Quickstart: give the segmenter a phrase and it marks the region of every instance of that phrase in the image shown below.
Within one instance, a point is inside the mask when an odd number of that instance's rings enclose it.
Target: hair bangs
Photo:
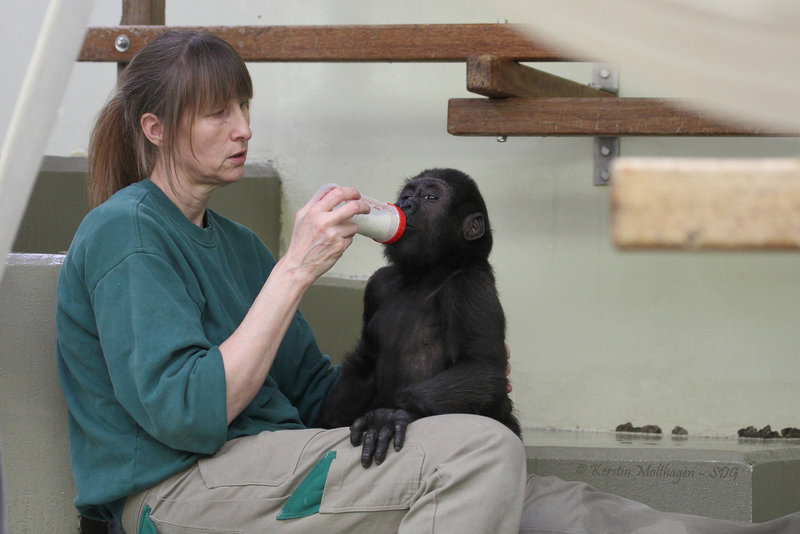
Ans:
[[[187,70],[187,92],[184,96],[185,111],[190,113],[194,116],[226,103],[232,99],[249,100],[253,97],[252,80],[244,62],[235,50],[227,43],[219,39],[211,40],[198,38],[187,45],[184,65]]]

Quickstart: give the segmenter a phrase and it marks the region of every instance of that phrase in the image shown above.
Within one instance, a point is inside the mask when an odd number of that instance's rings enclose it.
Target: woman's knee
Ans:
[[[409,426],[409,438],[421,441],[426,454],[431,453],[438,456],[467,457],[479,457],[484,460],[478,463],[492,464],[500,467],[505,466],[509,471],[518,472],[520,477],[524,477],[526,459],[524,446],[521,439],[504,425],[492,419],[482,416],[466,414],[450,414],[424,418],[416,421]]]

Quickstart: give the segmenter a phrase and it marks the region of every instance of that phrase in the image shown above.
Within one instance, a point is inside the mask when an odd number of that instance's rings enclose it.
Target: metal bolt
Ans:
[[[504,24],[508,23],[508,19],[504,18],[501,18],[497,20],[499,24]]]
[[[600,152],[603,156],[607,157],[611,155],[611,151],[610,147],[604,145],[600,148]]]
[[[600,73],[599,73],[601,78],[603,79],[607,79],[611,77],[611,71],[607,69],[601,69]]]
[[[600,177],[603,182],[605,182],[609,181],[611,176],[609,171],[605,170],[603,172],[602,170]]]
[[[503,143],[507,141],[507,136],[503,135],[500,135],[496,137],[497,142]]]
[[[128,36],[124,34],[120,34],[115,40],[114,45],[116,50],[120,52],[126,52],[130,47],[131,42]]]

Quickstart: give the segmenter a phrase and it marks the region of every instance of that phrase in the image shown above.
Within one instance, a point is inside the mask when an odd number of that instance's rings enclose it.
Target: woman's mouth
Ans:
[[[246,161],[247,151],[245,150],[234,154],[228,158],[231,161],[236,164],[242,164]]]

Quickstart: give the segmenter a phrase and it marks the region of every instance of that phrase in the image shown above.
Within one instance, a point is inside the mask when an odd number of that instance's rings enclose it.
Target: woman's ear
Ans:
[[[151,113],[144,113],[140,119],[140,125],[144,134],[150,142],[157,146],[161,146],[163,139],[163,124],[157,116]]]

